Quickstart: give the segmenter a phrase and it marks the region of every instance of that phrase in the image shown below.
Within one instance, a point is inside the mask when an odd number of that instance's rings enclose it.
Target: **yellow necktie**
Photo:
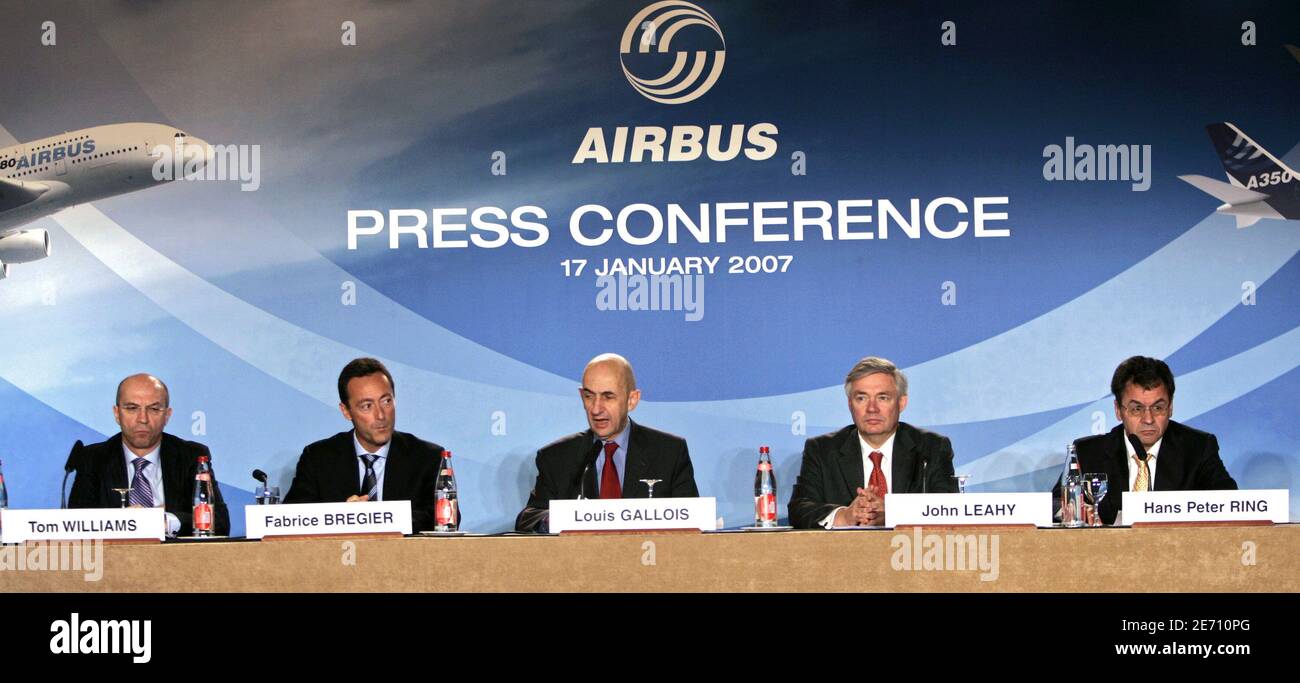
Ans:
[[[1149,490],[1149,480],[1150,476],[1148,462],[1141,459],[1140,460],[1136,454],[1132,456],[1137,463],[1137,475],[1133,487],[1133,492],[1145,492]],[[1148,460],[1153,456],[1148,455]]]

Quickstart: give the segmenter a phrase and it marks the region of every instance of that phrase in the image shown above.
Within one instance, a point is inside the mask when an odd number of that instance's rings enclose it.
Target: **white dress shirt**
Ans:
[[[1137,478],[1139,469],[1136,451],[1127,437],[1127,432],[1124,439],[1126,450],[1128,466],[1128,485],[1126,491],[1132,491]],[[1153,491],[1159,452],[1163,439],[1163,437],[1148,449],[1147,467],[1149,471],[1148,490]]]
[[[373,452],[377,457],[372,467],[376,478],[377,488],[377,496],[371,500],[379,501],[383,499],[385,465],[391,444],[391,440]],[[360,456],[372,453],[362,446],[356,436],[355,430],[353,430],[354,449],[357,456],[357,462],[359,475],[357,480],[359,489],[360,484],[364,479],[366,468],[365,462]]]
[[[875,466],[868,455],[873,452],[880,452],[883,456],[881,460],[881,471],[885,479],[887,492],[892,491],[892,454],[897,430],[878,448],[871,447],[859,431],[857,434],[862,455],[863,476],[864,488],[868,487]],[[847,506],[839,506],[820,522],[821,526],[828,529],[833,527],[835,518],[838,512]]]
[[[143,456],[139,456],[131,451],[124,440],[122,444],[126,471],[126,480],[129,488],[135,477],[135,468],[134,461],[138,458],[143,458],[150,463],[142,471],[152,490],[154,507],[163,507],[165,503],[160,454],[161,442],[151,451]],[[170,512],[166,512],[167,530],[167,535],[172,538],[180,531],[180,519]]]

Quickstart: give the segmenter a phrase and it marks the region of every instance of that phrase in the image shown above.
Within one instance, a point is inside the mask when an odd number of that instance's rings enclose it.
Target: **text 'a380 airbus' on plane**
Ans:
[[[161,177],[154,171],[157,161],[155,150],[160,146],[189,151],[186,171],[201,169],[210,159],[212,146],[171,126],[149,123],[125,123],[88,128],[0,149],[0,280],[9,275],[10,264],[31,262],[49,256],[52,249],[47,230],[18,230],[21,226],[69,207],[156,186],[170,181],[174,176]]]

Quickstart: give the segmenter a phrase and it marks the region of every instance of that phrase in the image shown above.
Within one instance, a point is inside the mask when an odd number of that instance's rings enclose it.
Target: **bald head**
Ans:
[[[169,393],[165,384],[153,375],[138,374],[126,378],[119,383],[116,402],[113,408],[115,420],[122,430],[123,444],[137,456],[145,456],[158,446],[167,423],[172,414],[169,404]]]
[[[580,392],[589,426],[600,439],[609,439],[622,432],[628,423],[628,415],[638,404],[640,395],[631,365],[625,358],[616,354],[603,354],[591,360],[584,370]]]
[[[169,391],[166,385],[158,378],[148,374],[141,373],[124,378],[118,385],[115,402],[116,405],[122,405],[124,393],[134,393],[138,390],[154,390],[161,393],[161,402],[164,407],[169,406]]]
[[[606,353],[597,356],[590,361],[584,369],[583,377],[584,383],[589,374],[595,369],[606,370],[612,370],[618,374],[624,391],[629,393],[637,389],[634,371],[629,361],[620,355],[613,353]]]

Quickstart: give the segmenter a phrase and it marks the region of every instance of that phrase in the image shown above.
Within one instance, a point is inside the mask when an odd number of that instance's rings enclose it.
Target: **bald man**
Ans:
[[[629,415],[637,406],[641,395],[631,364],[618,354],[603,354],[591,360],[585,368],[579,390],[589,428],[585,431],[561,438],[539,450],[536,459],[538,475],[526,507],[516,518],[516,530],[522,532],[547,532],[549,528],[549,504],[552,499],[598,498],[649,498],[649,487],[642,480],[658,480],[653,491],[655,498],[698,497],[698,493],[686,441],[680,437],[631,422]]]
[[[185,440],[162,432],[172,414],[167,386],[155,376],[138,373],[119,382],[113,414],[122,431],[105,441],[85,447],[80,453],[77,473],[69,500],[70,508],[117,508],[122,506],[121,495],[114,489],[128,489],[128,506],[161,507],[166,511],[168,536],[193,536],[193,496],[198,457],[210,455],[209,448],[199,443]],[[213,471],[214,535],[221,536],[229,535],[229,515]]]

